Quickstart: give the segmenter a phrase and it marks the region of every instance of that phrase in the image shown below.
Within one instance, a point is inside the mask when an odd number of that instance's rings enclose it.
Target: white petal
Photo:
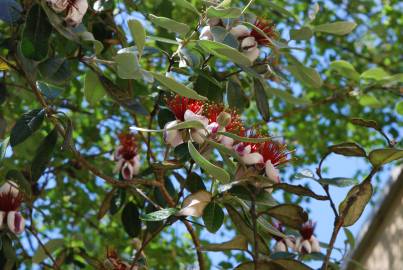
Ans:
[[[123,179],[127,180],[131,180],[133,178],[134,172],[134,168],[132,164],[128,161],[125,161],[122,167],[121,168],[121,172]]]
[[[53,10],[56,12],[61,12],[66,9],[66,8],[68,4],[68,0],[48,0],[48,1],[51,5]]]
[[[184,116],[184,120],[187,121],[198,121],[203,124],[204,127],[207,127],[209,121],[208,120],[205,116],[198,114],[195,113],[190,110],[186,110]]]
[[[192,140],[200,144],[204,143],[206,136],[208,135],[206,130],[202,129],[192,129],[191,136]]]
[[[280,183],[280,179],[278,170],[274,167],[270,160],[267,160],[265,166],[265,171],[266,175],[268,178],[276,183]]]
[[[247,165],[254,165],[256,164],[263,163],[263,156],[259,153],[256,152],[252,153],[246,154],[241,157],[242,161]]]
[[[320,252],[321,250],[319,242],[316,238],[317,237],[311,236],[310,240],[312,251],[313,252]]]
[[[244,38],[241,43],[241,48],[246,51],[250,51],[255,48],[257,48],[257,43],[254,37],[246,37],[248,38]]]
[[[250,30],[244,25],[238,25],[234,27],[230,30],[230,33],[236,37],[236,38],[240,38],[245,37],[250,35]]]
[[[253,62],[258,58],[260,54],[260,50],[256,47],[251,50],[245,51],[244,52],[245,56],[252,62]]]
[[[312,252],[312,250],[310,242],[307,240],[303,240],[300,244],[298,248],[298,252],[302,253],[303,254],[308,254]]]
[[[72,8],[71,7],[65,19],[68,25],[72,26],[76,26],[81,23],[82,19],[84,16],[88,8],[88,4],[87,0],[77,0]]]
[[[182,205],[182,209],[175,215],[180,216],[191,216],[198,217],[202,216],[204,209],[211,200],[212,197],[210,192],[204,191],[199,191],[197,192],[192,194],[185,198]]]
[[[175,147],[183,143],[183,141],[181,133],[179,130],[166,130],[181,122],[179,120],[175,120],[167,123],[166,124],[164,128],[164,142],[173,147]]]
[[[0,211],[0,229],[4,228],[3,227],[4,222],[6,217],[6,212],[2,211]]]
[[[19,189],[19,185],[12,181],[8,181],[0,187],[0,194],[11,193],[12,193],[14,197],[17,197],[19,193],[18,187]]]
[[[141,165],[140,160],[140,159],[139,155],[136,155],[133,159],[133,175],[138,175],[140,170]]]
[[[209,134],[215,134],[220,131],[221,132],[223,128],[219,126],[219,124],[215,122],[212,123],[207,126],[207,131],[208,129]]]
[[[296,240],[294,236],[287,236],[284,240],[286,244],[287,247],[292,249],[295,250],[296,242]]]
[[[284,241],[277,241],[274,249],[275,252],[287,252],[287,246],[282,242]]]
[[[231,149],[233,145],[234,141],[235,140],[231,138],[226,136],[222,136],[221,141],[220,140],[221,144],[222,144],[228,148]]]
[[[210,26],[206,26],[202,28],[199,38],[201,40],[213,40],[213,36],[211,31]]]
[[[11,231],[16,234],[18,234],[22,233],[25,227],[25,220],[19,212],[14,211],[10,211],[8,214],[7,219],[7,223],[10,230]]]

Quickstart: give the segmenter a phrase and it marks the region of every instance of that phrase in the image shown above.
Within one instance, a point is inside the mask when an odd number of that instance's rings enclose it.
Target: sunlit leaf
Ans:
[[[313,36],[313,32],[311,28],[307,26],[305,26],[298,29],[291,29],[290,32],[290,39],[295,40],[308,40]]]
[[[403,157],[403,150],[401,149],[390,148],[386,148],[384,149],[378,149],[374,150],[369,153],[369,159],[373,166],[378,167],[396,160],[402,159]]]
[[[181,23],[166,17],[159,17],[152,14],[150,14],[149,17],[152,22],[156,25],[166,29],[171,32],[173,32],[181,34],[185,34],[189,32],[190,28],[187,24]]]
[[[171,216],[175,215],[179,210],[175,208],[165,208],[167,209],[163,209],[150,213],[146,214],[140,217],[142,220],[147,221],[159,221],[164,220]]]
[[[208,40],[200,40],[196,42],[203,50],[225,60],[231,61],[235,63],[236,64],[247,66],[251,66],[253,64],[252,63],[249,58],[237,50],[227,45],[220,43]]]
[[[99,80],[98,76],[92,70],[88,70],[85,75],[84,86],[84,93],[85,97],[89,104],[93,106],[98,105],[99,101],[104,97],[106,93],[103,86]]]
[[[322,184],[327,185],[331,185],[341,187],[345,187],[353,185],[358,183],[359,182],[355,179],[339,177],[334,177],[336,178],[323,178],[317,181],[320,182]]]
[[[212,6],[210,6],[206,11],[207,16],[209,17],[228,18],[237,18],[241,16],[242,12],[242,10],[238,8],[231,7],[227,8],[219,8]]]
[[[357,25],[355,22],[339,21],[340,22],[328,23],[314,26],[314,31],[319,32],[321,32],[336,35],[344,35],[348,34],[354,30]]]
[[[246,239],[243,235],[236,235],[234,238],[226,242],[213,244],[213,243],[202,245],[202,249],[206,251],[217,251],[236,250],[247,250],[248,246],[248,243]]]
[[[355,69],[353,65],[349,62],[342,60],[338,60],[330,63],[330,68],[334,70],[344,77],[352,79],[356,81],[358,81],[360,77],[360,75]]]
[[[353,156],[362,157],[366,157],[366,153],[364,149],[362,147],[355,143],[351,142],[344,142],[346,143],[342,143],[328,147],[329,151],[330,151],[334,153],[346,156]]]
[[[146,38],[146,32],[141,22],[137,20],[129,20],[128,22],[128,26],[131,33],[132,37],[134,40],[140,56],[142,55],[145,44]]]

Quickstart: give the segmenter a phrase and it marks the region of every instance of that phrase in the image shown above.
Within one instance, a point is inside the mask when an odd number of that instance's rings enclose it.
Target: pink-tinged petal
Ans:
[[[134,168],[132,164],[130,162],[126,161],[123,165],[121,169],[121,173],[124,180],[131,180],[133,178],[134,172]]]
[[[16,234],[18,234],[22,233],[25,227],[25,220],[19,212],[15,211],[12,211],[8,213],[7,220],[7,224],[10,230],[11,231]]]
[[[74,5],[70,8],[66,17],[65,20],[67,24],[74,27],[81,23],[84,16],[88,8],[88,4],[87,0],[77,0]]]
[[[277,241],[274,249],[275,252],[287,252],[287,247],[284,242],[280,240],[281,241]]]
[[[247,165],[253,165],[263,163],[263,157],[260,153],[254,152],[255,153],[244,154],[241,158],[243,162]]]
[[[69,1],[67,0],[48,0],[48,1],[51,5],[52,9],[56,12],[58,12],[58,13],[63,11],[67,8]]]
[[[118,146],[114,152],[113,157],[115,161],[117,161],[123,158],[122,154],[121,154],[124,147],[120,145],[121,146]]]
[[[19,185],[12,181],[7,181],[7,182],[3,184],[0,188],[0,194],[6,194],[10,193],[11,194],[15,197],[17,197],[19,193]]]
[[[1,230],[4,226],[3,225],[6,220],[5,221],[6,217],[6,212],[4,211],[0,211],[0,228]]]
[[[192,140],[200,144],[204,143],[206,136],[208,135],[206,130],[202,129],[192,129],[191,136]]]
[[[213,35],[211,31],[210,26],[206,26],[202,28],[201,31],[199,38],[201,40],[213,40]]]
[[[234,141],[235,140],[231,138],[226,136],[222,136],[221,141],[220,139],[221,144],[222,144],[226,147],[230,149],[232,148]]]
[[[178,130],[167,130],[170,128],[176,125],[182,121],[176,120],[175,120],[167,123],[166,124],[164,128],[164,139],[165,143],[173,147],[175,147],[183,143],[182,135],[180,131]]]
[[[244,51],[245,56],[252,62],[253,62],[258,58],[260,54],[260,50],[257,48],[253,48],[253,49],[246,51]]]
[[[251,51],[256,48],[257,48],[257,43],[254,37],[246,37],[248,38],[244,38],[241,43],[241,47],[243,51]]]
[[[182,205],[182,209],[175,215],[180,216],[190,216],[199,217],[203,215],[203,213],[204,209],[211,200],[212,196],[210,192],[204,191],[199,191],[197,192],[192,194],[185,198]]]
[[[303,240],[300,244],[298,248],[298,252],[302,253],[303,254],[310,254],[312,252],[312,248],[310,242],[307,240]]]
[[[133,159],[132,161],[133,165],[133,175],[138,175],[140,170],[141,165],[140,160],[140,159],[139,155],[136,155]]]
[[[319,242],[316,238],[315,236],[311,236],[310,240],[312,251],[313,252],[320,252],[321,250]]]
[[[284,240],[286,244],[287,247],[292,249],[295,250],[296,244],[296,240],[294,236],[286,236],[288,237],[284,238]]]
[[[240,38],[246,37],[250,35],[250,30],[244,25],[238,25],[234,27],[230,30],[230,33],[236,37],[237,39]]]
[[[265,171],[266,175],[268,178],[276,183],[280,183],[280,179],[278,170],[274,167],[270,160],[267,160],[265,166]]]
[[[190,110],[186,110],[184,116],[184,120],[187,121],[197,121],[203,124],[204,127],[207,127],[209,121],[207,117],[203,116],[204,115],[197,114]]]

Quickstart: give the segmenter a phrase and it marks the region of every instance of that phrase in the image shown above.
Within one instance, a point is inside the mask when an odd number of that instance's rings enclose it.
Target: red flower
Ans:
[[[267,37],[264,36],[261,32],[254,29],[252,30],[250,35],[254,37],[256,41],[259,45],[263,45],[267,46],[271,45],[271,41],[266,38],[268,37],[271,39],[275,39],[279,36],[278,35],[275,29],[275,25],[272,23],[266,20],[262,19],[256,19],[254,25],[263,32],[264,32]]]
[[[126,133],[122,133],[118,135],[120,142],[121,146],[117,149],[116,157],[121,157],[126,160],[130,160],[136,156],[137,154],[137,147],[135,135]]]
[[[260,144],[259,148],[259,152],[263,157],[265,162],[269,160],[271,161],[272,165],[276,167],[277,166],[286,162],[289,160],[288,157],[289,152],[287,150],[286,145],[280,143],[275,141],[267,141],[265,142]]]
[[[209,122],[209,124],[216,122],[218,117],[220,113],[225,111],[231,115],[231,120],[229,124],[225,127],[226,131],[240,135],[245,130],[242,122],[239,115],[236,110],[232,109],[226,109],[223,104],[213,103],[211,103],[204,106],[204,115],[208,118]]]
[[[316,223],[310,220],[306,222],[301,226],[300,233],[303,239],[307,240],[311,239],[311,237],[313,234],[316,224]]]
[[[175,117],[179,120],[184,121],[184,115],[187,109],[194,113],[198,114],[202,111],[203,104],[201,101],[197,100],[190,99],[186,97],[182,97],[178,95],[175,95],[175,96],[171,98],[167,101],[167,105],[172,112],[174,113]]]

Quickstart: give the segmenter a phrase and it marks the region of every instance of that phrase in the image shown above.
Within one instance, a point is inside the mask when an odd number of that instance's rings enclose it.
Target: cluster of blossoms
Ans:
[[[69,25],[74,27],[80,24],[88,8],[88,4],[87,0],[48,0],[53,10],[58,13],[65,12],[66,16],[65,18],[65,22]]]
[[[299,231],[301,236],[297,238],[291,235],[288,235],[284,238],[276,236],[274,237],[276,241],[275,248],[274,247],[275,252],[287,252],[291,250],[298,252],[302,254],[309,254],[313,252],[320,252],[320,247],[319,242],[313,234],[315,227],[315,223],[311,221],[306,221],[308,222],[304,223]],[[275,223],[275,226],[279,231],[284,232],[284,229],[282,225],[278,223]]]
[[[15,234],[19,234],[22,233],[25,227],[25,220],[22,216],[20,212],[18,211],[23,200],[23,197],[18,188],[19,188],[17,184],[11,181],[8,181],[0,187],[0,229],[4,229],[7,224],[8,229]]]
[[[272,40],[278,38],[278,34],[275,29],[275,25],[268,21],[261,19],[256,19],[254,24],[254,28],[250,29],[244,25],[240,24],[232,27],[229,24],[225,26],[221,19],[210,19],[207,26],[203,27],[200,34],[200,40],[214,40],[214,36],[212,30],[213,27],[221,27],[225,28],[238,40],[240,45],[239,49],[253,62],[259,57],[260,53],[258,46],[269,46],[272,44]]]
[[[135,136],[132,134],[123,133],[118,135],[120,142],[120,144],[114,153],[114,160],[117,162],[115,168],[115,172],[119,172],[124,180],[129,180],[139,173],[140,168],[141,164],[140,163],[140,159],[137,150],[138,149]]]
[[[197,121],[201,123],[204,128],[193,128],[190,132],[190,139],[200,144],[204,142],[206,138],[212,139],[235,151],[239,156],[241,161],[246,165],[254,165],[256,169],[265,173],[268,178],[275,182],[280,182],[280,179],[277,167],[282,164],[288,161],[288,152],[285,145],[279,142],[271,140],[260,143],[238,142],[234,139],[219,133],[220,132],[229,132],[239,136],[245,136],[251,138],[261,138],[262,136],[251,130],[245,128],[239,116],[235,110],[225,108],[223,104],[209,103],[204,103],[200,101],[187,98],[177,95],[167,100],[167,105],[174,114],[176,119],[166,124],[164,128],[164,140],[170,146],[175,147],[183,143],[188,137],[180,130],[170,129],[179,123],[185,121]]]

